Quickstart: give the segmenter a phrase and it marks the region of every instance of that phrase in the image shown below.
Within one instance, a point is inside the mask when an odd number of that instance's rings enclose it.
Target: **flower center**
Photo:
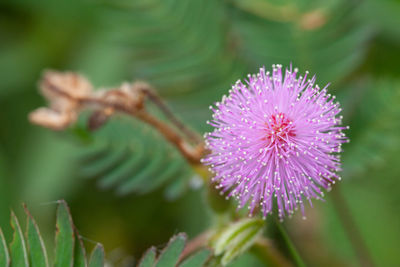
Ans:
[[[289,137],[293,137],[296,136],[292,122],[284,113],[280,113],[276,114],[272,114],[270,118],[266,124],[267,135],[266,137],[270,142],[285,141],[287,142]]]

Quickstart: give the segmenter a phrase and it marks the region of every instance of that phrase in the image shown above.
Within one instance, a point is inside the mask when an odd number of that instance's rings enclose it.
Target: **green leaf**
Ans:
[[[126,154],[126,150],[124,148],[120,148],[122,149],[115,151],[115,153],[104,153],[104,156],[99,158],[94,161],[91,162],[91,164],[86,164],[81,170],[81,174],[89,177],[95,175],[100,172],[106,171],[107,169],[111,168],[116,165],[120,161],[121,161]]]
[[[56,236],[55,262],[54,266],[58,267],[62,267],[73,266],[74,246],[75,241],[74,230],[72,219],[70,215],[69,209],[65,201],[61,200],[58,206],[57,211]]]
[[[7,245],[2,231],[0,228],[0,266],[9,266],[10,262],[10,259],[8,250]]]
[[[15,215],[13,211],[11,214],[11,225],[14,231],[12,244],[10,244],[11,264],[12,267],[21,267],[25,266],[28,267],[29,265],[29,261],[23,234],[20,227],[18,220]]]
[[[92,252],[89,263],[89,267],[103,267],[105,262],[104,261],[104,249],[102,245],[98,243],[97,243],[95,247]]]
[[[78,242],[75,242],[74,258],[74,262],[73,266],[76,267],[87,267],[86,252],[82,239],[79,234],[77,230],[75,231],[76,241]]]
[[[178,261],[181,254],[184,248],[185,244],[187,238],[185,234],[181,233],[171,238],[167,246],[163,251],[161,255],[160,255],[156,264],[156,267],[174,267]]]
[[[161,254],[157,258],[157,251],[155,247],[152,247],[145,252],[138,264],[137,267],[177,267],[175,266],[184,267],[198,267],[203,266],[210,256],[211,252],[207,249],[201,249],[193,253],[186,256],[183,262],[179,263],[183,256],[183,251],[186,243],[187,237],[185,233],[179,233],[171,238],[166,247],[162,250]]]
[[[124,182],[121,186],[117,188],[117,193],[123,195],[128,194],[126,193],[137,191],[137,188],[140,188],[141,184],[146,182],[147,181],[152,180],[152,178],[157,176],[160,171],[161,174],[161,169],[159,172],[160,165],[161,167],[164,162],[165,156],[162,152],[164,151],[157,151],[153,156],[149,164],[143,166],[139,173],[140,174],[137,174],[128,181]]]
[[[163,170],[159,170],[157,175],[152,178],[142,182],[140,187],[136,188],[136,191],[143,194],[151,192],[161,186],[167,182],[172,179],[179,180],[185,180],[185,173],[190,173],[190,170],[187,170],[186,165],[182,167],[182,162],[178,161],[174,161],[169,157],[165,160],[169,162],[163,165]],[[182,177],[183,175],[183,179],[175,178],[177,177]]]
[[[152,247],[146,251],[139,262],[138,267],[153,267],[155,263],[156,257],[156,248],[154,247]]]
[[[25,204],[24,208],[27,218],[27,229],[26,231],[27,247],[28,245],[30,263],[32,267],[45,267],[49,266],[47,254],[45,246],[38,227],[35,221],[28,210]]]
[[[206,248],[195,253],[191,256],[183,261],[179,266],[180,267],[198,267],[203,266],[206,261],[207,261],[211,254],[212,253],[208,250]]]

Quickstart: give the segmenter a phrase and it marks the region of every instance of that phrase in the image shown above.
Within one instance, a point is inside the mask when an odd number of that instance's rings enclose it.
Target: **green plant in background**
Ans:
[[[399,246],[400,234],[398,186],[399,108],[399,82],[398,78],[400,6],[397,0],[331,1],[277,1],[271,0],[231,1],[129,0],[107,1],[34,1],[24,0],[0,4],[1,61],[0,120],[0,210],[0,224],[8,238],[11,232],[6,228],[8,207],[22,200],[29,203],[49,201],[62,197],[67,199],[79,216],[75,216],[84,232],[105,244],[108,251],[119,245],[136,254],[152,244],[165,241],[177,228],[194,237],[205,229],[210,220],[199,194],[207,185],[201,177],[207,177],[206,170],[192,167],[172,145],[165,142],[161,134],[147,125],[121,116],[109,120],[103,125],[104,114],[98,114],[92,123],[102,125],[97,131],[90,131],[86,124],[92,114],[84,114],[68,132],[73,134],[50,134],[26,123],[26,114],[43,103],[33,88],[43,68],[73,69],[85,74],[97,85],[115,85],[122,80],[143,79],[154,85],[172,109],[183,121],[200,132],[209,130],[204,122],[211,117],[206,108],[220,98],[233,81],[255,71],[259,66],[276,62],[286,65],[291,62],[300,68],[318,74],[321,85],[332,81],[331,88],[343,104],[345,125],[352,125],[349,134],[352,142],[343,148],[343,181],[328,197],[326,203],[316,205],[307,221],[289,220],[285,225],[304,260],[312,265],[355,265],[356,257],[341,226],[348,211],[353,216],[350,232],[361,233],[376,265],[393,266],[399,262],[395,248]],[[264,233],[277,241],[265,249],[270,240],[257,240],[249,250],[230,264],[260,266],[260,262],[283,262],[267,256],[273,249],[283,252],[283,258],[290,254],[282,243],[284,239],[274,223],[267,223]],[[235,214],[228,204],[211,193],[218,216],[212,216],[213,225],[228,226],[227,214]],[[147,104],[148,110],[164,122],[170,120],[151,99]],[[113,189],[119,196],[93,191],[94,182],[102,189]],[[340,199],[349,205],[346,213],[335,205]],[[93,182],[74,178],[93,177]],[[162,195],[175,202],[163,202]],[[92,208],[96,205],[103,205],[101,210]],[[110,230],[111,223],[118,225]]]

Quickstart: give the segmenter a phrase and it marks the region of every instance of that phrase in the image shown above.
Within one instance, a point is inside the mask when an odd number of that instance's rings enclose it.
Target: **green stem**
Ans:
[[[372,259],[361,235],[359,229],[353,219],[352,214],[346,202],[341,193],[339,185],[333,190],[330,195],[331,195],[336,212],[347,235],[353,248],[356,253],[358,258],[361,265],[367,267],[374,266]]]
[[[292,267],[292,265],[290,261],[279,251],[275,248],[271,242],[265,238],[260,238],[260,239],[256,241],[249,251],[251,253],[254,255],[267,266],[276,267]]]
[[[275,219],[275,223],[279,232],[283,239],[287,247],[290,254],[296,265],[297,266],[301,267],[305,267],[306,265],[302,259],[295,246],[284,228],[281,223],[278,219]]]

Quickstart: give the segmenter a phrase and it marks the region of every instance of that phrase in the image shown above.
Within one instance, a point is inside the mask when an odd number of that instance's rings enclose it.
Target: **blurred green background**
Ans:
[[[400,66],[400,1],[396,0],[224,0],[98,0],[9,0],[0,2],[0,226],[6,230],[6,237],[10,240],[9,209],[21,210],[20,203],[25,202],[31,207],[48,239],[53,228],[55,204],[47,203],[64,198],[70,204],[75,223],[86,238],[102,242],[111,260],[138,258],[149,245],[165,243],[172,234],[183,231],[193,238],[210,224],[210,213],[205,204],[201,184],[172,147],[163,145],[160,136],[141,124],[122,118],[113,120],[103,129],[93,135],[86,132],[82,123],[65,133],[57,133],[29,124],[27,116],[30,111],[46,103],[38,93],[37,83],[44,69],[73,70],[84,74],[97,86],[114,86],[125,80],[145,80],[153,84],[180,118],[200,132],[209,130],[204,122],[211,117],[208,106],[221,98],[235,81],[257,71],[259,67],[291,63],[303,72],[307,70],[317,74],[317,82],[321,85],[331,82],[330,90],[341,101],[345,123],[352,126],[348,133],[352,142],[344,147],[342,181],[339,186],[375,263],[379,266],[400,266],[400,228]],[[325,201],[307,209],[308,220],[302,221],[298,215],[285,223],[309,266],[358,266],[357,258],[342,228],[331,197],[328,193]],[[127,161],[139,153],[141,157],[127,177],[110,176],[122,161]],[[248,254],[236,260],[236,266],[260,266],[256,259]],[[168,177],[159,178],[157,185],[143,183],[161,175],[172,163],[178,164]],[[112,159],[99,155],[96,149],[116,154],[131,148],[123,157]],[[139,173],[142,182],[129,182]],[[134,187],[140,183],[141,191]],[[169,160],[160,159],[167,155]]]

